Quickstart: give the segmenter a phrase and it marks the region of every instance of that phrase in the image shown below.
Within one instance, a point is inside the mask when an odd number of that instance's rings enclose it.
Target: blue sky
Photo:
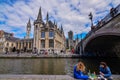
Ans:
[[[111,7],[115,7],[120,3],[119,0],[0,0],[0,30],[4,30],[7,32],[13,32],[16,37],[24,38],[24,37],[26,33],[26,27],[29,17],[31,20],[32,28],[31,33],[31,37],[33,37],[33,32],[34,28],[33,24],[34,20],[36,20],[38,13],[38,11],[41,5],[42,11],[43,20],[45,21],[46,15],[48,11],[50,18],[54,23],[54,19],[57,23],[59,28],[60,27],[62,23],[65,34],[66,38],[67,36],[67,32],[71,30],[73,31],[75,35],[74,37],[75,39],[76,34],[80,34],[82,33],[85,35],[89,30],[90,32],[90,21],[88,15],[91,11],[93,13],[94,25],[95,25],[97,21],[102,19],[104,16],[108,14]]]

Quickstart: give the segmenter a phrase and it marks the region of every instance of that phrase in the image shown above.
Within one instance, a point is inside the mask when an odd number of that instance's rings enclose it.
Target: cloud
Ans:
[[[26,29],[26,25],[28,21],[29,17],[31,20],[32,26],[31,37],[33,37],[33,31],[34,27],[33,24],[34,20],[36,20],[40,6],[42,7],[42,13],[44,22],[46,17],[47,12],[49,13],[50,19],[51,20],[53,21],[56,20],[59,27],[62,23],[65,33],[66,37],[67,37],[67,33],[69,30],[73,30],[74,34],[76,32],[79,34],[85,32],[83,33],[88,33],[86,32],[90,31],[90,21],[88,17],[88,15],[91,11],[93,13],[94,19],[94,24],[97,20],[101,20],[104,16],[108,14],[111,7],[111,6],[115,7],[119,4],[119,0],[11,0],[3,1],[5,0],[0,0],[0,29],[2,29],[9,32],[14,32],[16,37],[24,37],[25,35]],[[87,27],[86,25],[87,23]]]

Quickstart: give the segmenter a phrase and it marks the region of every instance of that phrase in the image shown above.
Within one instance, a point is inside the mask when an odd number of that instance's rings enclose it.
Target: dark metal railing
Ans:
[[[110,13],[103,18],[102,21],[103,22],[107,23],[105,22],[107,22],[120,13],[120,4],[115,8],[111,8]]]
[[[102,27],[107,23],[113,18],[120,14],[120,4],[115,8],[111,8],[110,12],[100,21],[99,21],[93,30],[92,32],[92,30],[88,32],[88,33],[84,39],[85,39],[90,36],[93,31],[95,32],[96,31]]]

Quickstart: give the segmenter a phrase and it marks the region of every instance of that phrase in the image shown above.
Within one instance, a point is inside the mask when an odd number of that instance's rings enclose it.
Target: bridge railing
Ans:
[[[120,14],[120,4],[115,8],[111,8],[110,12],[100,21],[98,22],[93,31],[89,31],[85,38],[83,40],[90,36],[94,30],[94,33],[96,31],[102,27],[107,23],[113,18]]]
[[[120,13],[120,4],[115,8],[111,8],[110,13],[103,18],[102,21],[103,22],[107,23],[105,22],[107,22],[114,17]]]

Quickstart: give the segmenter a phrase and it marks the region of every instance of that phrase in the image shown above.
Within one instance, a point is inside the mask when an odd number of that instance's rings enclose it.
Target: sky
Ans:
[[[52,22],[56,21],[59,28],[62,24],[64,30],[65,36],[68,37],[68,31],[72,30],[74,33],[74,38],[76,38],[76,34],[79,34],[78,38],[79,37],[80,39],[80,34],[83,34],[83,37],[89,32],[91,28],[90,27],[90,21],[88,16],[91,11],[93,15],[93,21],[94,25],[95,25],[97,21],[102,19],[103,18],[108,14],[111,7],[116,7],[119,3],[120,5],[120,0],[0,0],[0,30],[5,30],[3,31],[14,33],[15,37],[24,38],[24,37],[26,34],[26,26],[29,19],[30,17],[32,27],[31,32],[31,39],[33,36],[34,27],[33,23],[35,19],[36,20],[40,6],[42,10],[42,13],[43,21],[46,21],[46,17],[47,11],[49,14],[49,20],[54,21]]]

